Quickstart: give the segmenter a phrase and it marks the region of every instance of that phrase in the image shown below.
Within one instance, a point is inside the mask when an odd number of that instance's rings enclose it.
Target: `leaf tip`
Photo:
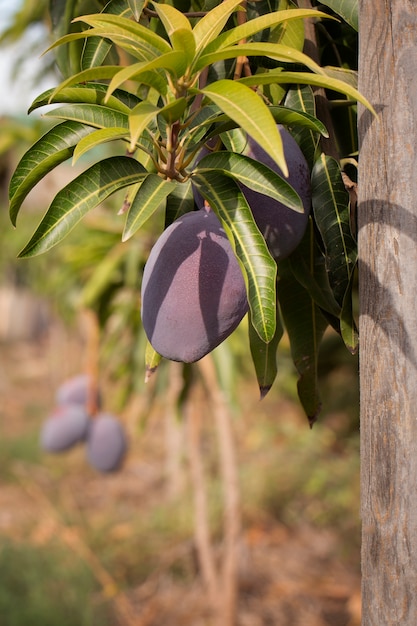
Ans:
[[[260,395],[260,400],[262,401],[266,396],[269,392],[272,386],[271,385],[267,385],[267,386],[260,385],[259,387]]]

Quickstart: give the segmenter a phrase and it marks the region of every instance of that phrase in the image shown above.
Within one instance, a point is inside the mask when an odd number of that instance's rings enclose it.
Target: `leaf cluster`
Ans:
[[[51,104],[59,104],[45,115],[59,121],[24,154],[12,178],[9,191],[11,219],[14,225],[26,196],[41,179],[64,161],[100,157],[57,194],[20,256],[27,257],[46,252],[61,241],[92,210],[118,190],[125,189],[122,241],[127,241],[152,218],[163,213],[166,226],[183,213],[194,209],[194,191],[198,191],[216,212],[225,229],[246,277],[250,310],[250,348],[262,396],[269,390],[276,375],[276,349],[285,326],[290,337],[294,361],[300,374],[299,395],[311,422],[319,411],[317,383],[317,359],[320,340],[329,323],[340,333],[349,349],[355,350],[357,341],[351,303],[351,292],[357,245],[351,231],[348,198],[342,181],[339,163],[321,152],[319,141],[329,133],[317,116],[313,88],[322,88],[341,94],[348,105],[359,101],[371,108],[341,67],[338,72],[324,68],[303,52],[304,19],[334,20],[334,15],[313,9],[298,9],[288,2],[244,4],[239,0],[225,0],[201,14],[187,14],[170,4],[112,0],[100,12],[74,17],[67,31],[49,49],[78,59],[80,68],[67,67],[67,75],[59,86],[38,96],[29,111]],[[285,179],[288,172],[277,123],[291,128],[312,168],[313,213],[304,241],[290,258],[277,265],[255,223],[240,184],[278,200],[295,211],[303,211],[301,200]],[[270,155],[282,172],[282,177],[240,152],[248,134]],[[324,2],[354,25],[354,18],[346,11],[354,2]],[[103,144],[114,141],[115,155],[101,159]],[[209,147],[211,154],[198,161],[202,147]],[[157,355],[147,353],[153,362]]]

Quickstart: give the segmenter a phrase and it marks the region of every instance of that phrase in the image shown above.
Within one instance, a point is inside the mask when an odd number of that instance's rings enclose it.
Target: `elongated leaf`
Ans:
[[[86,69],[102,65],[113,46],[111,42],[101,37],[88,37],[85,42],[81,62],[81,69]],[[113,0],[105,6],[104,12],[116,15],[124,15],[127,17],[131,17],[131,10],[126,7],[126,3],[122,0]]]
[[[145,0],[128,0],[127,3],[136,21],[139,22],[141,15],[145,2]]]
[[[316,111],[314,94],[310,85],[298,85],[288,90],[285,100],[285,105],[293,110],[295,109],[308,115],[315,116]],[[308,163],[311,170],[315,161],[317,149],[319,144],[319,135],[314,129],[301,126],[292,127],[291,132],[292,135],[300,147]]]
[[[186,64],[183,53],[178,51],[170,51],[170,52],[162,55],[157,58],[150,61],[137,63],[128,66],[120,70],[111,80],[108,90],[108,95],[110,96],[114,90],[128,80],[139,80],[142,74],[146,73],[152,70],[161,69],[167,70],[171,74],[179,76],[186,70]]]
[[[45,116],[76,121],[98,128],[111,128],[115,127],[122,128],[129,128],[129,118],[126,114],[110,109],[106,106],[90,104],[70,104],[68,105],[54,109],[46,113]]]
[[[325,71],[307,55],[293,48],[280,44],[264,43],[263,42],[242,44],[235,46],[226,47],[212,53],[206,54],[202,54],[198,59],[193,68],[196,71],[200,71],[204,68],[224,59],[236,58],[240,56],[265,56],[280,61],[303,64],[314,72],[324,76],[326,75]]]
[[[106,39],[99,37],[89,37],[85,42],[81,60],[81,69],[83,70],[95,67],[101,66],[104,62],[112,47],[112,43]]]
[[[325,247],[329,280],[336,299],[342,305],[355,265],[357,256],[357,245],[350,231],[349,198],[343,182],[339,165],[336,160],[323,154],[316,162],[312,172],[312,201],[315,219]]]
[[[126,241],[159,209],[166,198],[176,187],[176,183],[170,182],[155,174],[149,174],[143,182],[130,208],[128,213],[124,230],[122,240]]]
[[[38,108],[53,103],[71,103],[98,104],[103,105],[107,91],[108,84],[88,83],[62,89],[55,95],[53,95],[55,89],[53,88],[44,92],[35,99],[28,111],[29,113]],[[113,95],[106,99],[106,107],[119,111],[123,113],[129,113],[131,108],[140,102],[139,98],[133,94],[122,90],[116,90]]]
[[[28,257],[37,255],[47,251],[61,241],[70,232],[89,210],[95,207],[117,190],[137,182],[148,174],[146,170],[133,158],[117,156],[102,160],[88,169],[61,190],[55,197],[48,210],[31,239],[21,252],[19,257]]]
[[[249,340],[252,359],[254,365],[260,392],[260,398],[263,399],[270,390],[276,378],[278,369],[277,364],[277,351],[280,340],[283,334],[283,328],[280,317],[278,315],[275,334],[269,343],[262,341],[252,324],[250,311],[249,314]]]
[[[357,31],[358,31],[358,0],[322,0],[322,4],[323,4],[329,7],[336,13],[342,17],[349,25]]]
[[[170,49],[169,44],[161,37],[148,28],[127,18],[105,14],[82,16],[74,19],[74,22],[81,21],[86,23],[93,27],[107,29],[108,36],[112,39],[112,33],[122,35],[135,42],[144,41],[154,48],[158,50],[162,53],[167,53]]]
[[[210,85],[201,90],[210,99],[225,113],[253,138],[275,161],[285,176],[289,175],[285,160],[281,138],[274,119],[268,108],[261,99],[249,88],[236,81],[224,79]]]
[[[223,151],[218,151],[209,154],[201,159],[193,173],[204,173],[205,170],[216,170],[223,175],[231,177],[253,190],[257,192],[271,197],[298,212],[304,213],[303,205],[300,198],[293,188],[279,175],[264,164],[249,157],[231,152]]]
[[[351,353],[355,354],[358,348],[359,336],[353,312],[352,292],[355,274],[353,272],[350,281],[344,297],[340,319],[340,329],[342,338],[346,346]]]
[[[119,139],[127,139],[129,134],[126,128],[116,128],[107,128],[94,131],[79,141],[74,151],[72,164],[75,164],[78,159],[84,154],[90,150],[106,142],[107,142]]]
[[[176,185],[171,193],[167,196],[165,223],[165,228],[182,215],[194,209],[195,206],[191,180]]]
[[[256,74],[256,75],[239,79],[239,83],[249,86],[255,86],[273,83],[286,84],[303,84],[322,87],[336,91],[341,93],[348,97],[361,103],[377,117],[377,114],[375,110],[365,97],[361,93],[346,82],[329,76],[303,72],[298,72],[278,71],[274,70],[267,73]]]
[[[187,69],[191,66],[196,54],[196,46],[193,32],[188,30],[180,29],[173,32],[171,36],[171,40],[172,44],[174,50],[180,51],[184,54],[184,58]]]
[[[150,122],[155,118],[160,111],[159,107],[155,106],[147,101],[145,101],[140,103],[134,108],[129,116],[130,143],[129,148],[130,152],[134,152],[138,140],[141,135]]]
[[[193,31],[196,43],[196,54],[200,53],[222,30],[230,16],[235,10],[241,2],[241,0],[225,0],[210,11],[202,18],[197,22],[193,29]]]
[[[310,425],[314,425],[321,408],[321,404],[317,372],[319,348],[322,338],[328,324],[307,292],[294,277],[285,260],[280,265],[280,274],[278,284],[278,298],[285,326],[290,340],[291,352],[294,363],[299,374],[297,386],[300,401],[309,420]]]
[[[191,24],[184,14],[174,7],[167,4],[163,4],[158,2],[152,2],[153,6],[159,17],[172,43],[171,37],[174,32],[180,30],[187,30],[191,32]]]
[[[329,279],[325,257],[319,248],[314,233],[313,222],[310,220],[305,234],[301,242],[288,258],[288,264],[294,276],[298,281],[307,291],[316,304],[323,310],[329,313],[333,316],[339,318],[341,313],[341,308],[335,299],[334,295],[329,283]]]
[[[110,26],[106,27],[102,27],[92,28],[81,32],[73,33],[64,36],[51,45],[46,51],[47,52],[58,46],[65,44],[70,44],[77,43],[77,40],[87,39],[93,37],[97,37],[109,40],[117,46],[126,51],[134,57],[141,61],[149,60],[158,56],[162,52],[156,47],[154,47],[146,41],[134,37],[122,29],[118,29]],[[76,73],[74,72],[67,72],[63,75],[70,75]],[[80,40],[79,45],[82,45]],[[81,50],[79,55],[81,57]]]
[[[22,202],[35,185],[49,172],[72,156],[76,144],[93,131],[93,128],[77,122],[64,122],[51,129],[26,152],[18,164],[11,179],[9,189],[10,211],[10,219],[15,226],[16,221]]]
[[[212,171],[208,171],[194,175],[192,181],[209,204],[216,211],[224,226],[246,275],[249,304],[251,311],[253,325],[262,340],[267,343],[273,339],[276,329],[276,291],[275,287],[276,273],[276,264],[271,257],[264,240],[255,223],[250,209],[237,183],[228,177]]]
[[[298,126],[300,131],[305,129],[313,132],[315,137],[319,133],[324,137],[328,137],[329,134],[324,124],[315,117],[315,113],[309,113],[303,110],[298,110],[296,106],[292,107],[289,102],[287,106],[271,106],[270,110],[276,122],[286,125],[291,127],[291,133],[294,136]],[[308,85],[306,88],[311,89]]]
[[[69,77],[61,83],[55,89],[51,90],[50,101],[49,103],[54,101],[59,92],[72,85],[78,85],[82,83],[87,83],[91,81],[105,80],[109,80],[120,70],[120,66],[112,66],[104,66],[86,69]]]
[[[328,14],[312,9],[292,9],[288,10],[282,10],[261,15],[223,33],[207,44],[204,50],[204,54],[211,53],[249,38],[260,31],[271,28],[276,25],[289,20],[298,20],[310,17],[332,19]]]

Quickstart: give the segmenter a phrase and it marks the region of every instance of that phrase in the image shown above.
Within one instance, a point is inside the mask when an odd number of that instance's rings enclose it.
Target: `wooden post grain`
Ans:
[[[359,238],[361,417],[362,565],[363,626],[415,626],[417,622],[417,8],[415,0],[360,0],[359,88],[380,114],[377,121],[361,107],[359,113],[360,162],[358,218]]]

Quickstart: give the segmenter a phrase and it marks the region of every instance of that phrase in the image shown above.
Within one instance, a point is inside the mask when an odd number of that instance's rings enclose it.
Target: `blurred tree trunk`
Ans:
[[[417,17],[415,0],[363,0],[359,2],[360,12],[359,88],[379,112],[378,121],[361,108],[359,118],[360,162],[358,222],[359,232],[361,425],[362,485],[362,564],[363,626],[415,626],[417,622],[417,310],[416,302],[417,276]]]

